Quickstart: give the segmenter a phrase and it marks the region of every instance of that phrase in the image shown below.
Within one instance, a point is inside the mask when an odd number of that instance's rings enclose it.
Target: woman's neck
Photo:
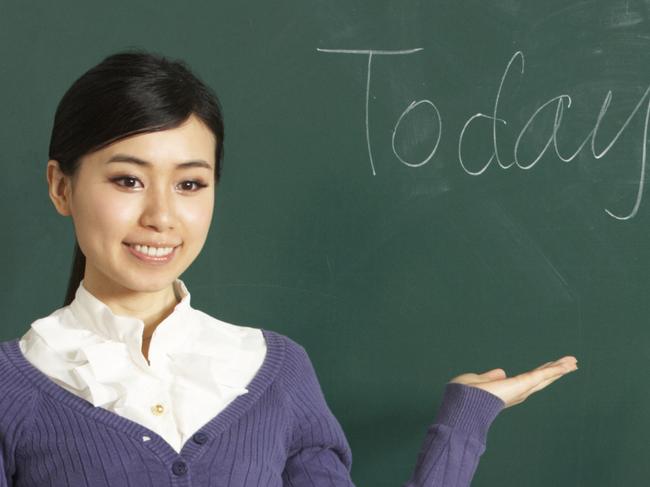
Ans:
[[[88,272],[84,275],[83,286],[98,299],[108,306],[115,315],[134,317],[142,320],[144,324],[142,348],[143,354],[147,359],[150,338],[159,324],[174,311],[175,306],[180,302],[181,297],[174,283],[158,291],[137,292],[114,284],[106,279],[97,279],[92,272]]]

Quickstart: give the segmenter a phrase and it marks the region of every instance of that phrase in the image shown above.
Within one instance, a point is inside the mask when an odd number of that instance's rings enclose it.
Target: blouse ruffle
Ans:
[[[113,314],[110,308],[85,289],[82,281],[71,304],[55,311],[48,316],[34,321],[19,343],[27,360],[61,386],[97,406],[105,408],[145,426],[159,434],[178,451],[189,437],[237,397],[248,392],[246,388],[259,369],[266,354],[266,346],[261,330],[226,323],[190,306],[190,295],[182,281],[178,278],[174,284],[181,300],[170,314],[156,328],[151,339],[148,364],[142,353],[143,320]],[[164,404],[166,413],[160,415],[152,414],[151,407],[156,404]]]

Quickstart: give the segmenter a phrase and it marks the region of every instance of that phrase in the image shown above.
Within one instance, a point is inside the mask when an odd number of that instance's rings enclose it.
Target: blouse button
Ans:
[[[193,441],[198,444],[201,445],[206,443],[208,439],[208,438],[207,434],[200,432],[196,432],[192,437]]]
[[[159,416],[163,414],[164,412],[164,406],[160,404],[156,404],[151,407],[151,411],[153,415]]]

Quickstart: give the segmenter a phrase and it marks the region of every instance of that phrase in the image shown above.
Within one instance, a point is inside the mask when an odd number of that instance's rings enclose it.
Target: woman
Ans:
[[[208,234],[222,162],[224,131],[218,99],[182,62],[136,50],[111,55],[78,79],[63,96],[55,116],[47,167],[48,192],[58,213],[72,218],[76,239],[74,262],[64,306],[33,323],[21,339],[0,343],[0,438],[1,486],[300,486],[350,486],[351,453],[342,429],[327,406],[308,355],[302,347],[279,333],[225,323],[190,306],[190,294],[179,277],[200,253]],[[468,486],[484,447],[489,426],[501,409],[516,404],[577,367],[574,357],[566,357],[510,379],[501,369],[458,376],[448,384],[435,422],[429,427],[409,486]]]

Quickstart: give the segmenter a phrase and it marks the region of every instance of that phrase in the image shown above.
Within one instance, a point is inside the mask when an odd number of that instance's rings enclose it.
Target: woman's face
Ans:
[[[88,288],[99,292],[122,293],[131,291],[153,292],[165,289],[192,264],[204,245],[211,221],[214,203],[215,135],[193,114],[179,128],[135,135],[114,143],[81,159],[79,169],[72,181],[63,178],[65,200],[55,204],[60,213],[71,215],[79,245],[86,258],[84,283]],[[159,255],[166,252],[173,248],[171,255]],[[154,246],[156,256],[149,256]],[[136,244],[149,246],[135,248]]]

